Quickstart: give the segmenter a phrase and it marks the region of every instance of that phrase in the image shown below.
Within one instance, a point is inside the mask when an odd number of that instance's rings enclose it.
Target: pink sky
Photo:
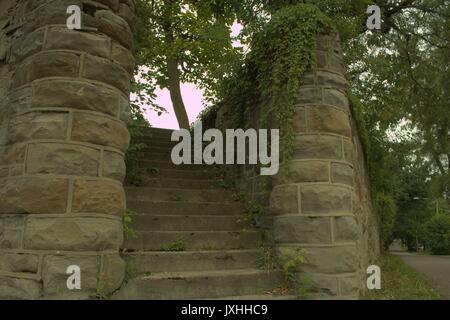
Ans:
[[[174,112],[168,89],[161,90],[159,88],[156,92],[157,98],[156,103],[166,108],[167,112],[160,116],[155,112],[151,110],[147,111],[146,116],[147,119],[153,127],[173,129],[179,129],[179,127]],[[195,85],[187,83],[186,84],[182,84],[181,89],[188,116],[191,123],[195,121],[199,113],[202,111],[204,98],[202,90],[198,89]],[[242,25],[235,23],[232,27],[232,36],[237,36],[242,29]],[[238,41],[234,41],[233,45],[237,47],[242,45]]]

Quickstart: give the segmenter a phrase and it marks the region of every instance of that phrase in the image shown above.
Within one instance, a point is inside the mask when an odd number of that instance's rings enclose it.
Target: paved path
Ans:
[[[437,256],[419,255],[411,253],[401,252],[391,252],[400,257],[409,265],[417,271],[422,273],[426,275],[430,280],[433,287],[441,293],[445,298],[450,299],[450,256]]]

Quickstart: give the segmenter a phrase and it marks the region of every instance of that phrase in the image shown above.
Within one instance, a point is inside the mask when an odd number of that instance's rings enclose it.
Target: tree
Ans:
[[[446,214],[438,214],[433,217],[426,225],[427,237],[427,246],[433,254],[440,255],[446,255],[450,254],[450,216]]]
[[[137,10],[139,17],[137,37],[137,64],[141,67],[139,75],[141,84],[145,84],[138,89],[145,89],[149,103],[156,109],[161,110],[154,102],[154,92],[157,87],[169,89],[171,98],[180,128],[189,128],[189,122],[180,87],[183,82],[193,83],[205,90],[207,97],[213,92],[216,85],[227,71],[226,66],[232,61],[238,59],[242,54],[239,49],[233,48],[229,29],[235,20],[235,3],[226,1],[176,0],[139,0]]]

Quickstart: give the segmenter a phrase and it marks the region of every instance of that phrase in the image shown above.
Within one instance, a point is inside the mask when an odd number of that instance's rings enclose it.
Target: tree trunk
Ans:
[[[168,87],[176,117],[179,125],[180,129],[189,129],[189,121],[185,106],[183,100],[181,92],[180,83],[180,72],[178,68],[179,61],[176,56],[172,56],[168,55],[166,60],[167,66],[167,75],[169,84]],[[163,24],[165,35],[165,39],[168,46],[173,46],[175,42],[171,19],[174,14],[174,0],[165,0],[165,16],[167,20]]]
[[[180,129],[189,129],[190,126],[188,117],[185,106],[183,100],[180,87],[180,72],[178,68],[178,62],[174,59],[169,57],[167,60],[168,75],[169,83],[169,89],[173,106]]]

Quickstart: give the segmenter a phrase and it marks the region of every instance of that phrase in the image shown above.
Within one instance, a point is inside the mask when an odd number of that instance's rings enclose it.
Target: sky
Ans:
[[[147,119],[153,127],[173,129],[179,129],[178,125],[170,97],[170,92],[166,89],[163,90],[159,89],[156,92],[156,103],[166,108],[167,112],[160,116],[159,117],[155,111],[148,110],[145,115]],[[204,100],[203,92],[193,84],[185,83],[181,85],[182,96],[187,110],[190,123],[194,122],[204,106],[203,104]],[[231,36],[238,36],[243,27],[236,22],[232,27]],[[233,46],[237,47],[242,45],[238,41],[234,41]]]

